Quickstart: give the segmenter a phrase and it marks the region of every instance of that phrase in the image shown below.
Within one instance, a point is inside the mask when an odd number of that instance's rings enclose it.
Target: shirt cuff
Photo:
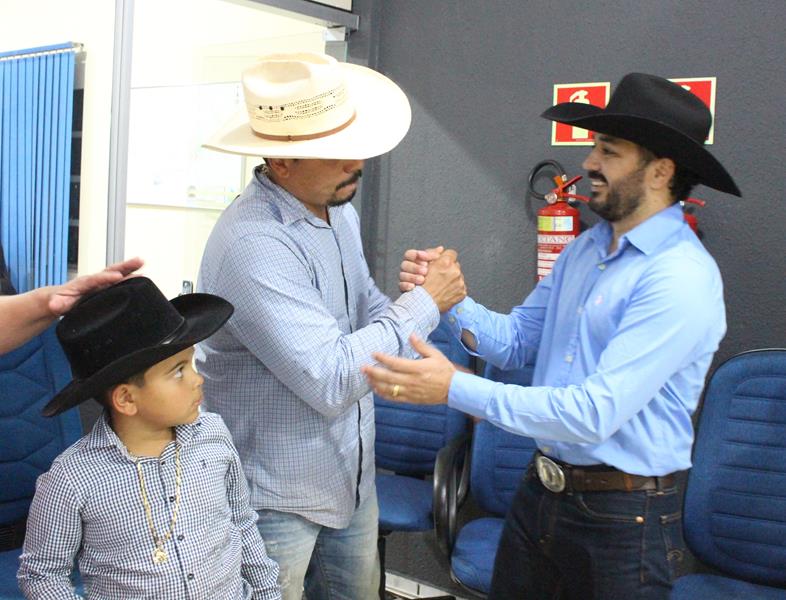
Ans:
[[[428,292],[420,286],[416,286],[412,291],[402,294],[396,302],[400,306],[404,308],[413,316],[415,323],[415,331],[424,341],[428,336],[437,326],[440,320],[440,315],[437,306]]]
[[[465,351],[471,355],[475,356],[479,356],[478,352],[466,346],[462,338],[462,330],[470,331],[477,341],[477,336],[474,331],[475,327],[474,311],[477,304],[469,297],[467,297],[459,303],[455,305],[443,315],[442,320],[447,326],[456,339],[458,339]]]
[[[494,386],[497,383],[475,375],[457,371],[452,378],[448,394],[448,405],[453,408],[475,417],[486,418],[486,407]]]

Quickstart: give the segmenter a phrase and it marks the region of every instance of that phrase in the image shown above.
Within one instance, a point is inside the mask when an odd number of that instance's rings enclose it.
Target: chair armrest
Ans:
[[[449,558],[456,538],[456,517],[459,506],[467,495],[469,476],[469,466],[470,434],[464,434],[457,437],[439,451],[436,458],[433,479],[433,514],[437,543],[443,553]]]

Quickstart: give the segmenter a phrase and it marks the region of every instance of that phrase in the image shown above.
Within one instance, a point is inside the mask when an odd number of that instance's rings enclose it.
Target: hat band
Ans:
[[[267,134],[252,130],[255,135],[264,139],[274,141],[299,141],[317,139],[330,136],[341,131],[349,126],[355,119],[356,114],[353,110],[353,113],[349,119],[343,124],[335,128],[325,131],[313,134],[295,135],[277,135]]]
[[[180,333],[184,328],[186,324],[186,320],[181,315],[181,319],[179,324],[172,332],[159,342],[159,345],[167,345],[171,343]]]

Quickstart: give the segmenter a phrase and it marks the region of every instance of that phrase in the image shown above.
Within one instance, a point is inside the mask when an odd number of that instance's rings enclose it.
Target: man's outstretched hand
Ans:
[[[423,358],[414,360],[395,357],[382,353],[374,353],[373,358],[378,361],[379,366],[364,365],[361,370],[376,393],[389,400],[429,405],[446,403],[451,381],[456,368],[439,350],[423,341],[414,333],[410,338],[411,345]]]

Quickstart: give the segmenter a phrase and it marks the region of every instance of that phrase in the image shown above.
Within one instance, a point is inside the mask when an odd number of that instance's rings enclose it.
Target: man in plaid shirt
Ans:
[[[424,338],[438,325],[439,315],[467,294],[455,254],[449,250],[433,262],[424,285],[392,301],[376,287],[363,255],[359,216],[350,202],[358,187],[365,160],[393,149],[408,131],[411,111],[406,96],[394,82],[369,68],[338,62],[323,54],[272,54],[243,74],[246,107],[208,146],[223,151],[255,155],[266,159],[242,194],[223,212],[206,245],[199,276],[199,289],[230,299],[237,310],[223,330],[199,347],[198,366],[204,375],[206,405],[223,416],[236,442],[250,483],[252,506],[259,511],[259,527],[272,557],[279,563],[282,594],[286,600],[301,600],[304,587],[309,600],[368,600],[378,594],[379,569],[377,558],[378,511],[375,487],[373,397],[360,369],[377,349],[396,355],[412,353],[408,340],[414,331]]]

